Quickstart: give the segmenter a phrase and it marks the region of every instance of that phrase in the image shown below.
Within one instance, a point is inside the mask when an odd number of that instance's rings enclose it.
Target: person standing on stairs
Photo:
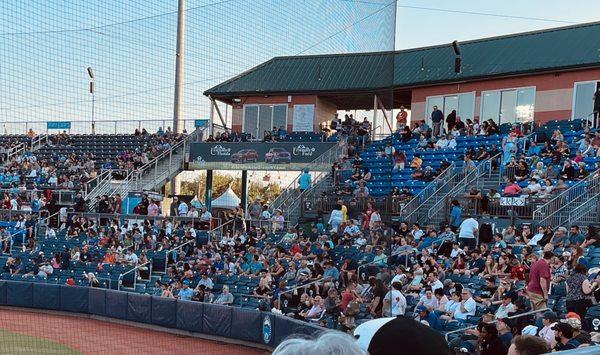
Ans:
[[[309,169],[305,168],[299,178],[299,188],[301,193],[305,191],[310,188],[312,181],[311,175],[309,173]]]

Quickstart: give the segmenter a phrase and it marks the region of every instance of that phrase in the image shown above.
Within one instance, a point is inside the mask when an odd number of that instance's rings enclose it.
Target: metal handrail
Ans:
[[[101,170],[101,173],[99,174],[93,179],[87,182],[83,190],[84,197],[85,199],[92,190],[96,187],[97,187],[108,178],[112,177],[112,171],[110,170]]]
[[[49,136],[46,134],[41,134],[34,137],[33,137],[31,141],[30,150],[33,151],[48,143]]]
[[[576,183],[553,198],[545,204],[536,209],[533,213],[533,220],[536,225],[542,225],[543,223],[556,216],[563,210],[572,206],[578,201],[581,202],[586,202],[580,200],[586,200],[588,195],[600,192],[600,168],[590,174],[584,179]],[[565,199],[569,199],[569,203],[565,203]],[[555,225],[559,224],[551,223]]]
[[[296,286],[288,290],[280,292],[278,295],[278,306],[280,310],[281,308],[281,296],[282,294],[286,294],[297,290],[302,288],[306,288],[308,286],[318,283],[322,282],[326,279],[323,277],[322,277],[318,279],[310,282],[306,284],[298,286]]]
[[[192,239],[172,249],[167,250],[165,254],[165,273],[167,272],[168,266],[169,265],[168,260],[169,254],[173,254],[172,253],[180,250],[185,246],[189,245],[192,243],[196,243],[196,239]]]
[[[532,311],[531,311],[524,313],[518,314],[511,316],[505,317],[508,319],[513,319],[535,314],[541,312],[545,312],[550,310],[552,309],[546,308],[538,310]],[[447,332],[444,335],[447,342],[450,334],[451,334],[463,332],[470,329],[474,329],[478,327],[478,325],[473,325],[463,328],[462,328]],[[495,320],[491,322],[496,324],[499,320]]]
[[[122,281],[124,276],[133,272],[135,272],[134,276],[133,287],[135,291],[135,289],[137,282],[137,271],[142,267],[149,264],[149,276],[152,272],[152,260],[150,260],[142,264],[138,265],[132,269],[126,272],[119,275],[118,280],[117,289],[120,290],[122,285]]]
[[[286,206],[290,201],[296,201],[299,197],[297,193],[298,192],[299,180],[302,174],[301,172],[286,188],[271,204],[271,210],[279,209],[286,210],[285,213],[289,214],[286,208],[282,208],[282,206]],[[337,144],[311,162],[310,164],[333,164],[333,162],[338,160],[346,145],[343,141]],[[314,176],[311,186],[311,188],[316,185],[316,183],[328,174],[328,172],[320,172]]]
[[[409,212],[404,219],[412,223],[411,217],[418,211],[419,206],[424,205],[438,193],[454,180],[456,174],[455,169],[455,164],[453,161],[450,166],[446,169],[432,181],[421,191],[415,196],[402,208],[401,213],[408,210]]]
[[[445,196],[452,196],[458,193],[460,189],[462,189],[468,186],[473,186],[472,184],[473,182],[477,183],[480,177],[484,176],[487,169],[489,163],[490,174],[492,169],[491,164],[492,161],[500,156],[500,153],[493,156],[483,161],[474,169],[470,171],[459,181],[456,184]],[[429,210],[427,216],[430,219],[439,214],[446,204],[446,197],[439,199]]]

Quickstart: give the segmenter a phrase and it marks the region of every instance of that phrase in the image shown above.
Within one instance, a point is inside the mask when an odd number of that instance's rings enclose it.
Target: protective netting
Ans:
[[[138,1],[94,0],[4,0],[0,4],[0,121],[5,122],[1,133],[24,133],[25,126],[45,131],[45,121],[90,121],[92,114],[92,96],[89,91],[88,67],[92,67],[95,75],[95,119],[99,133],[113,133],[116,125],[110,120],[158,120],[152,125],[160,126],[173,118],[173,107],[178,0],[152,0]],[[275,56],[392,50],[394,46],[395,1],[385,0],[288,0],[187,0],[186,23],[186,48],[183,119],[208,118],[210,107],[208,99],[202,95],[203,91]],[[86,131],[87,125],[73,125],[72,131]],[[223,105],[224,114],[230,114]]]

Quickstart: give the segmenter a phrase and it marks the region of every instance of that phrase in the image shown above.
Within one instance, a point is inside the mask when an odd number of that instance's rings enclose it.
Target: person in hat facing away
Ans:
[[[577,348],[580,344],[577,340],[574,339],[574,331],[573,327],[569,324],[564,322],[557,322],[552,328],[555,333],[556,344],[553,349],[555,351],[560,351],[573,349]]]
[[[565,319],[560,321],[570,325],[573,329],[573,339],[574,339],[581,344],[590,344],[592,341],[590,334],[582,329],[582,324],[579,315],[573,312],[570,312],[565,315]]]

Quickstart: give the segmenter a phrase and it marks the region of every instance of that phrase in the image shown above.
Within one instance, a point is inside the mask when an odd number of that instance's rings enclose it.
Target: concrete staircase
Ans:
[[[103,173],[96,185],[86,196],[90,210],[94,210],[96,206],[96,197],[104,195],[112,196],[118,194],[124,197],[130,192],[137,191],[157,191],[165,185],[169,181],[179,174],[183,169],[186,156],[189,151],[189,147],[190,143],[196,140],[201,131],[197,130],[183,140],[174,145],[171,149],[162,153],[150,162],[135,171],[130,171],[124,180],[116,180],[112,178],[112,172],[108,171]]]

